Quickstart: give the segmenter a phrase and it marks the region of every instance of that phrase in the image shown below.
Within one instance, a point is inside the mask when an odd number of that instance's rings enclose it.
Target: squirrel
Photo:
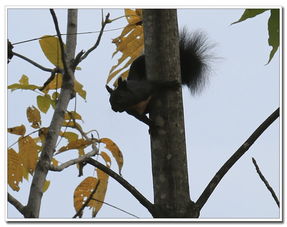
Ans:
[[[123,80],[120,76],[118,80],[118,86],[114,90],[107,85],[106,86],[107,91],[110,93],[110,97],[109,101],[111,105],[112,110],[116,112],[121,112],[125,111],[139,120],[152,127],[152,122],[146,115],[149,111],[149,104],[154,95],[162,92],[166,89],[171,89],[179,86],[177,81],[160,82],[147,80],[145,64],[145,55],[143,54],[134,60],[131,64],[127,80]],[[205,84],[206,80],[206,73],[209,67],[208,62],[211,56],[207,53],[211,46],[208,45],[206,36],[202,32],[189,33],[185,30],[181,30],[179,37],[179,41],[181,76],[181,85],[187,85],[192,95],[200,92]]]

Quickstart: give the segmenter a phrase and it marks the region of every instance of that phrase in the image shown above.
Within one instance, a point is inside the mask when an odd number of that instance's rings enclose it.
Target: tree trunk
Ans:
[[[73,85],[74,77],[73,79],[72,60],[74,57],[76,45],[76,35],[67,35],[66,48],[66,55],[65,59],[68,67],[67,71],[63,77],[63,82],[60,95],[55,110],[46,138],[46,141],[41,152],[34,174],[30,190],[29,197],[27,205],[24,209],[24,216],[27,218],[38,218],[40,211],[41,201],[43,193],[42,191],[46,178],[54,151],[57,140],[64,118],[64,114],[66,111],[70,100],[73,96],[74,92]],[[67,34],[73,34],[77,33],[77,9],[73,9],[68,11],[68,21]]]
[[[151,110],[150,117],[155,126],[151,131],[151,150],[155,211],[153,217],[198,217],[199,213],[190,199],[188,177],[186,150],[184,124],[183,106],[182,97],[182,91],[180,87],[162,92],[153,99]],[[177,19],[177,14],[176,10],[165,9],[161,10],[148,9],[143,11],[144,23],[145,51],[146,67],[148,80],[163,81],[181,81],[180,74],[179,51],[179,45]]]

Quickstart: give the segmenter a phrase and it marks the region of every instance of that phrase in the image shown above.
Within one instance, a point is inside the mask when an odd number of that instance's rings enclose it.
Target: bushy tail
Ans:
[[[180,44],[179,42],[180,50],[181,73],[182,84],[188,86],[192,94],[200,92],[206,83],[207,79],[207,75],[209,70],[209,64],[212,56],[209,52],[214,46],[207,43],[207,38],[205,34],[201,32],[188,33],[184,28],[180,33]]]

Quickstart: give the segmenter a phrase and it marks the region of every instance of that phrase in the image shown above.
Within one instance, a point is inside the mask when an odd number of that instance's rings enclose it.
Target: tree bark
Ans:
[[[46,179],[57,140],[64,118],[64,113],[66,112],[70,99],[74,96],[74,91],[73,87],[74,77],[72,67],[72,59],[74,58],[76,45],[76,35],[67,35],[65,56],[63,61],[66,61],[67,68],[63,76],[63,82],[60,94],[55,110],[46,138],[46,141],[44,145],[35,170],[32,182],[30,189],[29,197],[27,205],[24,209],[24,216],[27,218],[38,218],[39,216],[42,196],[43,194],[42,189]],[[77,33],[77,9],[68,10],[68,23],[67,34],[73,34]]]
[[[151,130],[151,153],[155,209],[154,217],[199,217],[198,212],[190,198],[188,178],[184,122],[182,95],[182,91],[180,87],[173,89],[169,89],[156,96],[153,100],[151,106],[150,118],[155,126]],[[170,9],[159,10],[149,9],[143,10],[144,27],[146,66],[148,80],[161,81],[181,81],[180,73],[179,52],[179,40],[176,10]]]

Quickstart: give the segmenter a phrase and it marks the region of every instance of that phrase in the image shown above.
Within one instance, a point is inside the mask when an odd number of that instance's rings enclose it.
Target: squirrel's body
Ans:
[[[145,65],[145,55],[142,55],[135,60],[131,65],[127,80],[123,80],[119,77],[117,89],[113,90],[107,86],[106,87],[110,94],[110,102],[112,109],[116,112],[121,112],[125,111],[140,120],[149,125],[151,125],[149,118],[147,118],[146,113],[149,113],[149,103],[154,95],[161,92],[165,89],[173,88],[179,84],[176,81],[162,82],[147,80]],[[205,36],[201,33],[187,34],[184,29],[180,34],[180,39],[179,43],[180,51],[181,77],[181,83],[189,88],[192,94],[199,92],[205,83],[206,79],[205,72],[207,68],[207,61],[209,57],[207,53],[208,45],[207,46]]]

